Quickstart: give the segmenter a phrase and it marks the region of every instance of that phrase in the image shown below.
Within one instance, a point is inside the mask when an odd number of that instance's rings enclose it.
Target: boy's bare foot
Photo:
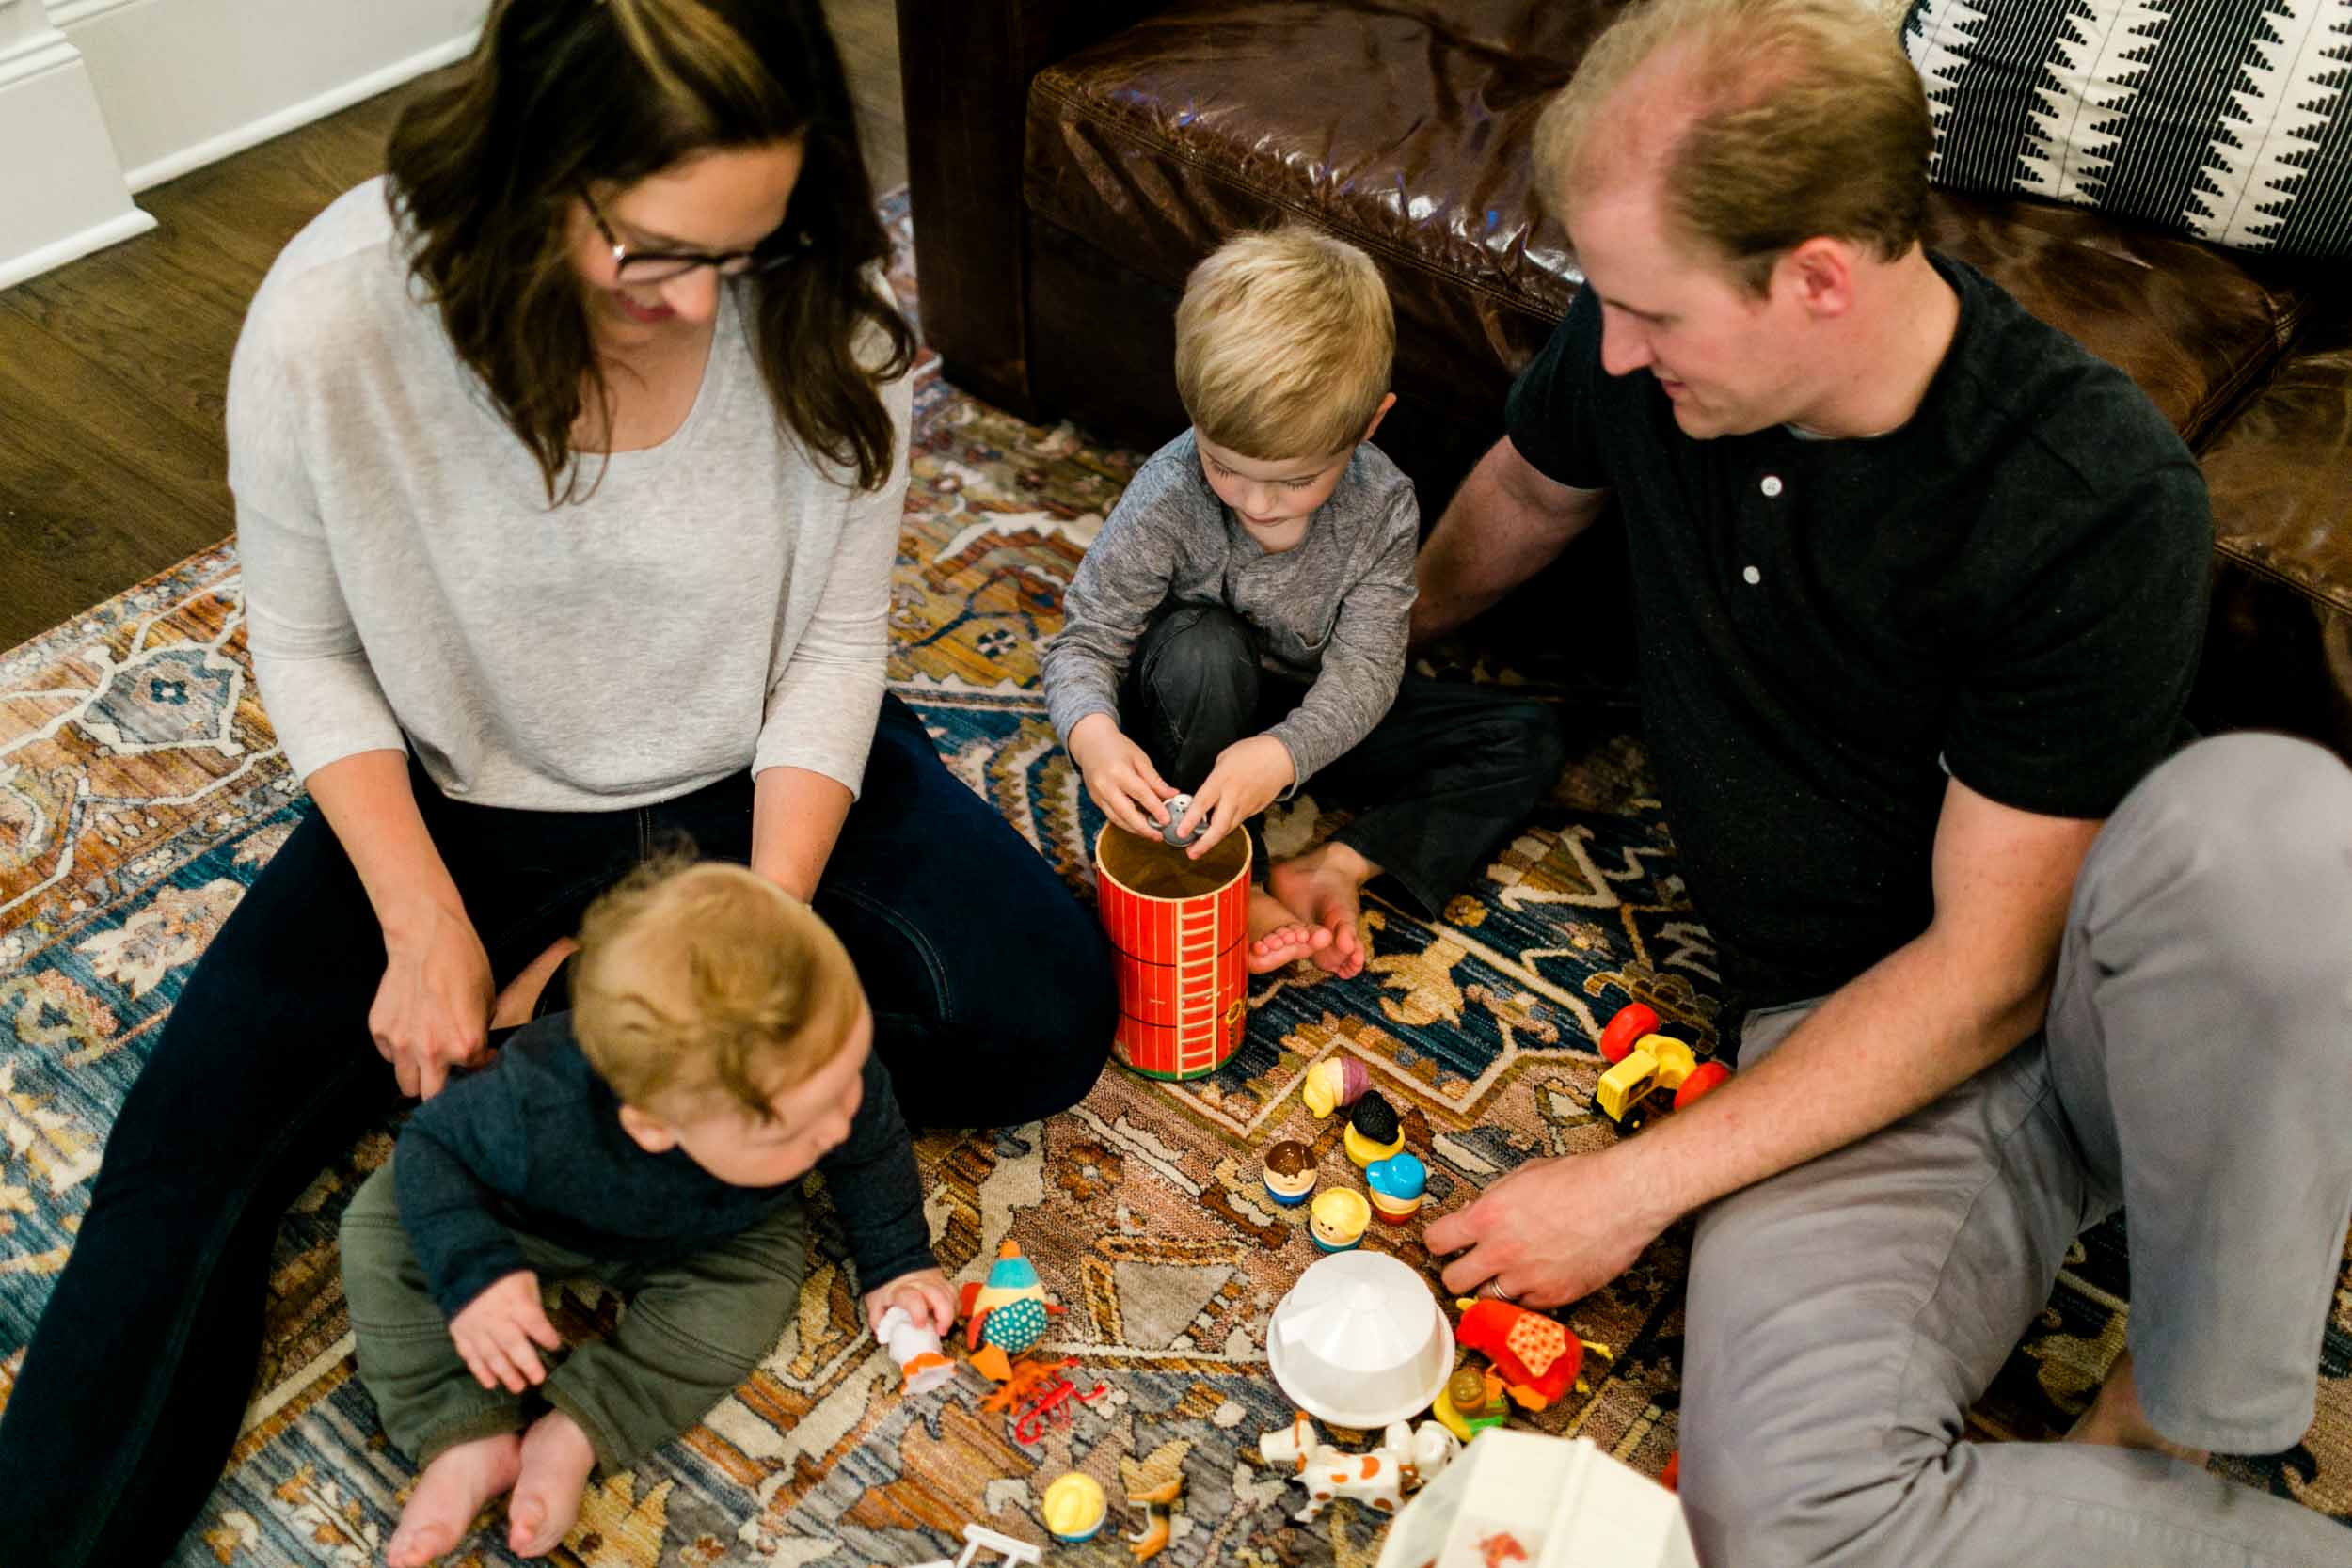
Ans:
[[[2094,1443],[2156,1451],[2201,1467],[2210,1456],[2205,1451],[2182,1446],[2163,1437],[2147,1419],[2137,1394],[2129,1349],[2120,1354],[2094,1401],[2067,1434],[2066,1441]]]
[[[578,1424],[562,1411],[550,1411],[534,1422],[520,1443],[520,1470],[509,1506],[509,1548],[520,1556],[544,1557],[564,1540],[575,1524],[595,1458],[593,1447]]]
[[[1250,943],[1246,963],[1250,974],[1263,974],[1283,966],[1294,959],[1307,957],[1332,941],[1329,932],[1304,925],[1293,911],[1263,888],[1251,889],[1248,915]]]
[[[1367,958],[1358,927],[1361,888],[1380,868],[1344,844],[1327,843],[1303,855],[1273,864],[1268,873],[1268,890],[1280,904],[1300,915],[1315,930],[1328,933],[1328,944],[1318,944],[1310,956],[1315,963],[1343,979],[1360,973]]]
[[[520,1468],[520,1439],[511,1432],[459,1444],[437,1454],[419,1477],[387,1547],[387,1568],[422,1568],[456,1546],[486,1502],[514,1486]]]

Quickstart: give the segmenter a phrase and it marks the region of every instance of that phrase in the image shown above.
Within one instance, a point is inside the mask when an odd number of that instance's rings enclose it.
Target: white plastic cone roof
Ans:
[[[1430,1335],[1434,1305],[1427,1290],[1408,1278],[1406,1291],[1385,1290],[1371,1280],[1352,1279],[1295,1307],[1279,1327],[1287,1346],[1303,1349],[1329,1366],[1356,1372],[1394,1368],[1410,1360]]]

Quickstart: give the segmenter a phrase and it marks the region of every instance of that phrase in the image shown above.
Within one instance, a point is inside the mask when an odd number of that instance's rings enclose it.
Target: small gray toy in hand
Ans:
[[[1187,794],[1178,794],[1162,802],[1168,814],[1168,820],[1160,830],[1163,840],[1171,847],[1185,847],[1198,840],[1209,827],[1208,814],[1204,814],[1189,834],[1179,833],[1184,814],[1191,808],[1192,797]]]

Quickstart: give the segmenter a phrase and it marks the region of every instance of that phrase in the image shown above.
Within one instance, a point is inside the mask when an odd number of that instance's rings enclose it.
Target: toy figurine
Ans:
[[[1293,1466],[1294,1478],[1308,1489],[1307,1504],[1293,1519],[1311,1524],[1335,1497],[1351,1497],[1379,1513],[1394,1514],[1404,1491],[1430,1481],[1459,1450],[1454,1435],[1434,1422],[1424,1421],[1417,1431],[1401,1420],[1388,1424],[1381,1445],[1365,1454],[1352,1454],[1320,1441],[1310,1418],[1302,1412],[1289,1427],[1262,1433],[1260,1455],[1271,1467]]]
[[[1310,1238],[1318,1250],[1327,1253],[1344,1252],[1358,1245],[1370,1221],[1370,1206],[1363,1196],[1346,1188],[1336,1187],[1326,1189],[1316,1196],[1310,1212]]]
[[[1107,1516],[1107,1505],[1102,1486],[1090,1477],[1079,1472],[1067,1472],[1047,1485],[1041,1500],[1041,1514],[1048,1532],[1064,1543],[1076,1544],[1090,1540],[1102,1528]]]
[[[1375,1216],[1385,1224],[1401,1225],[1407,1223],[1424,1203],[1427,1170],[1420,1158],[1409,1152],[1399,1152],[1368,1164],[1364,1173]]]
[[[1159,831],[1165,843],[1173,847],[1187,847],[1208,831],[1210,814],[1204,814],[1189,834],[1180,834],[1181,821],[1193,803],[1191,795],[1179,793],[1162,803],[1168,818]]]
[[[930,1391],[954,1379],[955,1364],[944,1354],[940,1336],[926,1323],[918,1323],[904,1308],[895,1306],[887,1308],[874,1327],[875,1338],[884,1346],[902,1372],[902,1395],[916,1395]]]
[[[966,1347],[975,1351],[973,1364],[993,1382],[1005,1382],[1012,1375],[1009,1357],[1026,1352],[1042,1338],[1049,1315],[1065,1309],[1049,1302],[1033,1266],[1023,1255],[1017,1242],[1004,1241],[984,1282],[967,1282],[961,1294],[961,1313],[967,1318]]]
[[[1355,1104],[1343,1140],[1349,1157],[1360,1166],[1368,1166],[1373,1162],[1396,1153],[1404,1148],[1404,1138],[1397,1114],[1386,1098],[1377,1091],[1369,1091]]]
[[[1457,1338],[1462,1346],[1486,1354],[1502,1374],[1509,1396],[1528,1410],[1541,1411],[1573,1386],[1582,1387],[1577,1381],[1584,1350],[1608,1358],[1607,1347],[1571,1336],[1561,1323],[1546,1316],[1498,1299],[1456,1300],[1463,1313]]]
[[[1335,1109],[1352,1104],[1368,1087],[1368,1071],[1361,1062],[1352,1057],[1335,1056],[1318,1062],[1308,1070],[1302,1087],[1302,1099],[1312,1115],[1319,1119],[1329,1117]]]
[[[1289,1207],[1302,1203],[1316,1185],[1317,1174],[1313,1152],[1307,1145],[1296,1140],[1286,1139],[1276,1143],[1267,1150],[1263,1164],[1263,1181],[1269,1195],[1277,1203]]]
[[[1506,1421],[1509,1407],[1502,1379],[1491,1372],[1465,1367],[1456,1370],[1432,1405],[1432,1416],[1464,1444],[1480,1433]]]

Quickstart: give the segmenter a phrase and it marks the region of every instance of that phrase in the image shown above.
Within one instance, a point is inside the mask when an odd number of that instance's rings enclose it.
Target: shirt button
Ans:
[[[1768,499],[1777,498],[1783,493],[1784,485],[1782,480],[1777,475],[1765,475],[1760,483],[1760,491]]]
[[[1760,583],[1761,578],[1760,570],[1756,566],[1752,564],[1745,567],[1742,572],[1742,578],[1749,585],[1756,585]]]

